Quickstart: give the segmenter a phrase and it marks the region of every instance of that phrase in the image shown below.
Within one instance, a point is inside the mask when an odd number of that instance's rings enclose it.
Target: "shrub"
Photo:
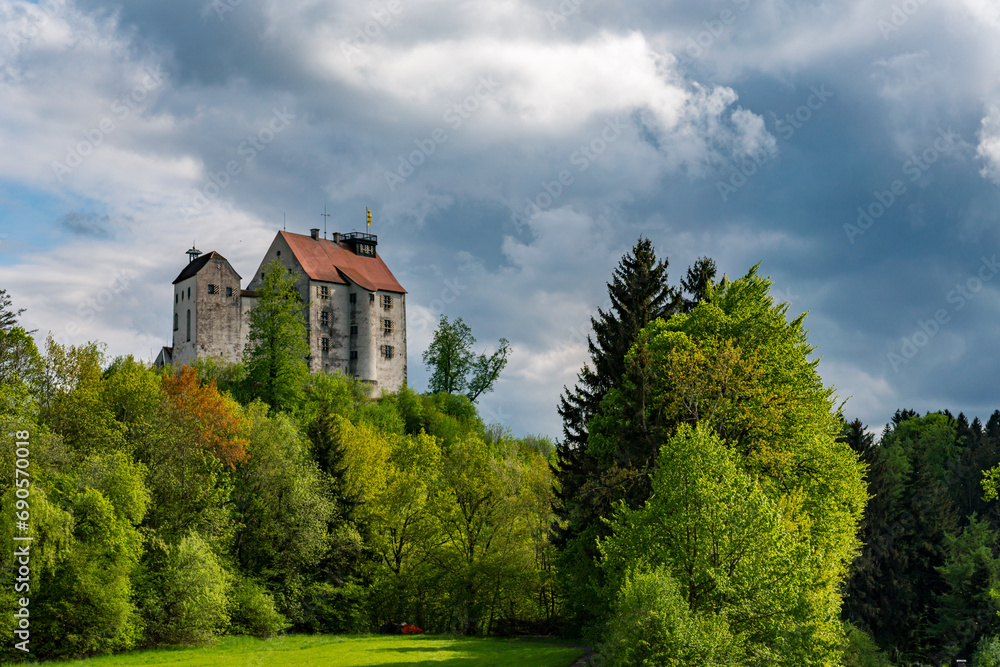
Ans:
[[[868,633],[848,622],[844,623],[845,636],[843,648],[843,667],[891,667],[892,663],[886,655],[882,652]]]
[[[275,609],[274,599],[263,587],[249,579],[242,579],[233,588],[230,598],[232,611],[230,625],[231,633],[266,638],[281,633],[287,625],[286,619]]]
[[[338,587],[326,582],[318,582],[307,588],[303,597],[303,626],[309,631],[315,633],[351,633],[371,631],[366,619],[366,608],[367,592],[365,588],[353,582],[348,582]]]
[[[678,585],[664,566],[651,571],[639,571],[628,577],[618,595],[599,656],[600,664],[610,667],[638,665],[657,665],[665,667],[696,665],[716,667],[746,665],[738,640],[732,636],[725,618],[721,616],[696,614],[690,610]]]
[[[175,545],[163,546],[155,551],[147,564],[142,579],[140,596],[147,629],[147,639],[150,644],[193,644],[207,641],[223,631],[229,623],[228,608],[229,575],[223,568],[205,540],[196,532],[192,532]]]
[[[971,663],[972,667],[1000,667],[1000,637],[994,636],[985,636],[979,640],[975,654],[973,655]]]

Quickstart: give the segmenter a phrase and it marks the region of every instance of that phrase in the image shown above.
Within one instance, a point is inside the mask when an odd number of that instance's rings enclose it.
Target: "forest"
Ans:
[[[203,359],[189,367],[158,369],[130,356],[108,358],[101,342],[66,347],[49,338],[40,351],[10,296],[0,289],[0,429],[3,433],[0,532],[4,542],[0,659],[9,662],[94,656],[147,647],[205,643],[219,636],[374,632],[387,623],[409,622],[433,633],[500,636],[551,635],[580,638],[594,647],[600,665],[830,666],[949,665],[962,658],[979,667],[1000,665],[1000,410],[983,422],[944,410],[923,415],[900,408],[879,433],[845,414],[845,401],[822,381],[803,315],[791,318],[755,265],[739,278],[718,277],[714,261],[701,257],[673,285],[650,240],[639,239],[607,282],[611,307],[592,318],[588,365],[552,404],[564,421],[561,438],[521,434],[483,420],[475,401],[494,387],[513,348],[502,338],[495,354],[474,355],[472,331],[460,320],[442,319],[423,360],[432,372],[429,387],[372,397],[369,385],[341,375],[306,373],[301,303],[290,276],[274,265],[267,272],[242,363]],[[29,536],[30,567],[14,551]],[[30,628],[30,655],[16,647]]]

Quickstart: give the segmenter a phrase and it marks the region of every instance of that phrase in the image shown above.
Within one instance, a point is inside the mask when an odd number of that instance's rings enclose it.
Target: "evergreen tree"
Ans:
[[[681,290],[677,291],[676,308],[678,312],[689,313],[702,301],[706,298],[709,288],[713,283],[717,271],[715,263],[712,259],[702,256],[693,265],[689,267],[685,276],[680,282]]]
[[[591,321],[593,336],[587,336],[591,362],[579,372],[577,385],[571,390],[565,388],[558,409],[563,421],[563,440],[557,446],[558,463],[554,470],[557,483],[556,512],[560,521],[554,528],[554,542],[560,550],[560,574],[564,590],[572,593],[566,611],[572,633],[595,620],[593,609],[595,601],[586,596],[598,590],[602,575],[593,563],[597,557],[596,538],[608,532],[601,518],[610,516],[612,502],[638,486],[640,490],[629,493],[642,502],[648,482],[646,471],[607,465],[588,455],[588,423],[598,413],[601,402],[610,390],[620,387],[626,372],[625,357],[646,325],[659,318],[668,318],[703,299],[715,273],[715,263],[707,258],[701,258],[689,270],[679,292],[668,283],[668,259],[658,260],[652,242],[646,238],[640,238],[630,252],[621,259],[608,286],[611,308],[606,312],[601,309]]]
[[[291,410],[299,401],[308,372],[305,358],[309,352],[302,312],[304,305],[295,286],[295,275],[275,260],[265,269],[263,282],[257,291],[258,303],[249,315],[249,334],[244,354],[247,370],[245,385],[249,396],[259,398],[273,408],[279,410]]]

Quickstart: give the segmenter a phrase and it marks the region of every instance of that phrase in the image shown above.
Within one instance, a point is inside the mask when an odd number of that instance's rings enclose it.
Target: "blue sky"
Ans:
[[[612,3],[600,0],[393,0],[353,3],[312,0],[179,0],[170,3],[0,0],[0,285],[10,291],[28,326],[70,343],[104,340],[110,353],[151,358],[170,337],[170,285],[191,243],[226,255],[242,275],[250,276],[284,217],[290,230],[307,233],[327,206],[331,231],[360,229],[371,207],[382,255],[408,291],[409,381],[422,390],[428,377],[420,358],[440,314],[469,322],[484,351],[506,336],[515,350],[496,392],[481,400],[489,416],[520,432],[558,434],[557,395],[585,363],[589,315],[606,302],[605,284],[618,260],[642,234],[652,239],[676,281],[694,259],[707,254],[731,277],[759,262],[793,315],[803,311],[824,379],[848,400],[845,412],[878,430],[897,408],[944,409],[985,417],[1000,405],[1000,264],[1000,10],[987,0],[782,2],[771,0]]]

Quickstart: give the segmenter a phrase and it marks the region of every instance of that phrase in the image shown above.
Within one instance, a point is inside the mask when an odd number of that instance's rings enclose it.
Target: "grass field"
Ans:
[[[291,635],[268,640],[260,640],[243,637],[226,637],[213,646],[193,648],[175,648],[140,651],[121,655],[46,664],[70,667],[128,667],[151,666],[178,667],[249,667],[253,666],[284,667],[320,667],[432,665],[443,667],[489,666],[500,667],[568,667],[585,654],[581,649],[529,641],[424,636],[376,635],[371,636]]]

